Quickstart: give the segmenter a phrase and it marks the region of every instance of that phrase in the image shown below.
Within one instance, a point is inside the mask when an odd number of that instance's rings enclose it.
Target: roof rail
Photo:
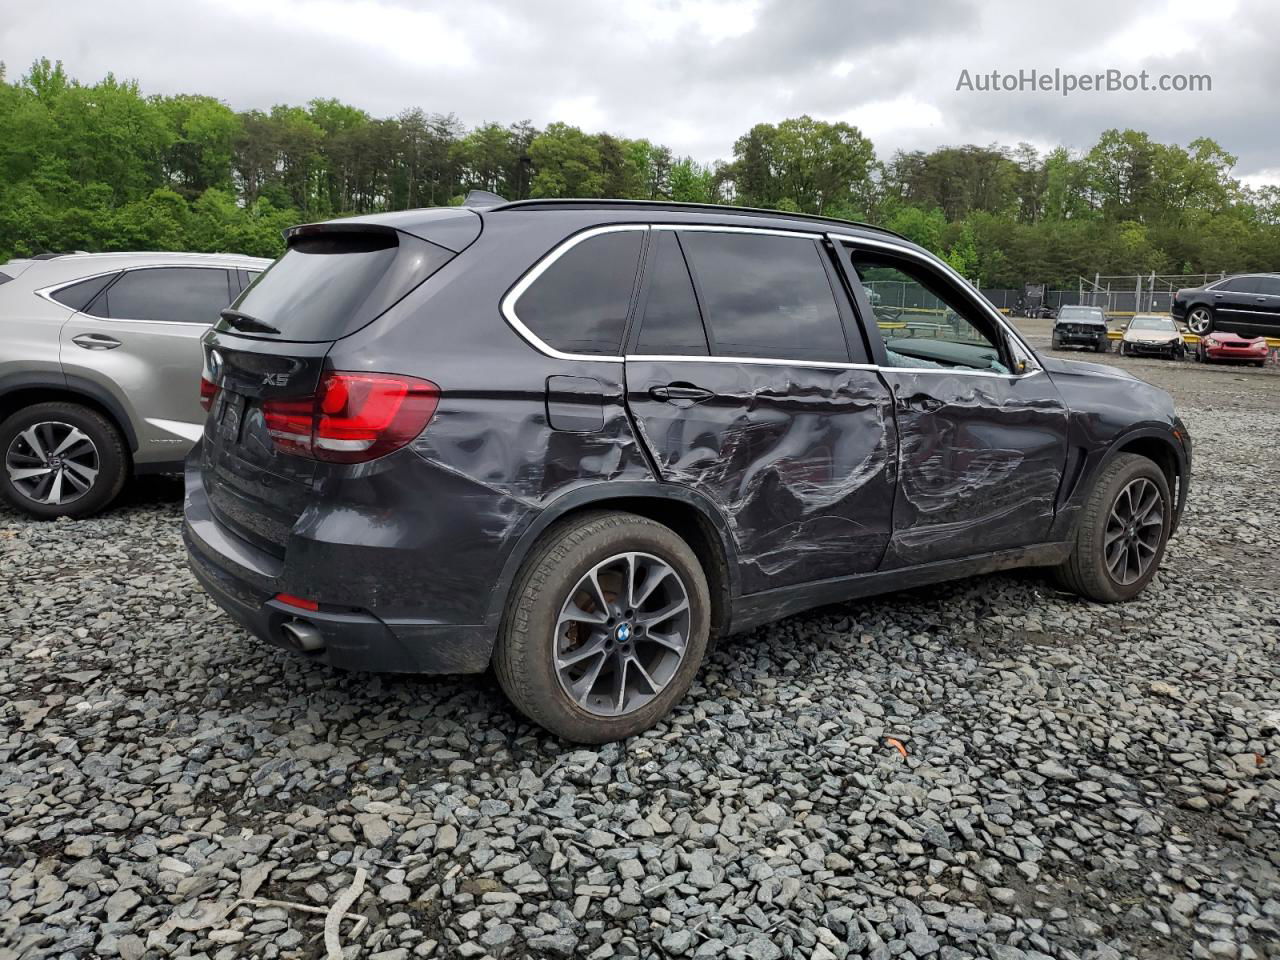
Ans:
[[[506,202],[489,210],[532,209],[566,207],[616,206],[680,210],[687,210],[695,212],[725,212],[745,215],[770,216],[813,221],[870,230],[890,235],[909,242],[908,238],[886,228],[874,224],[819,215],[754,207],[673,201],[598,198],[549,198]]]

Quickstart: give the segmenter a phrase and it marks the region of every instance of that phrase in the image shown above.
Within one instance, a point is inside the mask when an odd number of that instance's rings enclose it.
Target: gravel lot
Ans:
[[[1280,460],[1280,374],[1126,359],[1125,366],[1174,392],[1197,444],[1193,501],[1159,578],[1138,602],[1105,608],[1060,593],[1035,571],[983,578],[804,615],[722,644],[671,723],[622,745],[575,750],[514,716],[490,678],[420,679],[338,674],[254,643],[206,600],[184,567],[178,483],[162,479],[135,486],[122,509],[90,522],[33,523],[0,510],[0,957],[325,957],[325,912],[347,958],[465,957],[1016,958],[1280,957],[1280,602],[1275,591]]]

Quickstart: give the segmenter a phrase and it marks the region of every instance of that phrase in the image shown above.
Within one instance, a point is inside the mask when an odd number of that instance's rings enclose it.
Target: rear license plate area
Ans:
[[[229,442],[238,442],[247,398],[241,395],[223,391],[218,421],[218,432],[220,437]]]

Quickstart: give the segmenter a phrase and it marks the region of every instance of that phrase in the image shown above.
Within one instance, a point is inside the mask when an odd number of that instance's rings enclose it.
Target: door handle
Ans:
[[[699,403],[709,399],[715,395],[710,391],[685,382],[676,382],[665,385],[650,387],[649,394],[653,399],[665,402],[674,402],[683,401],[689,403]]]
[[[918,410],[928,412],[934,412],[945,406],[944,401],[924,394],[917,394],[902,401],[901,408],[908,410]]]
[[[122,342],[106,334],[86,333],[72,338],[72,342],[83,348],[91,350],[108,350],[120,346]]]

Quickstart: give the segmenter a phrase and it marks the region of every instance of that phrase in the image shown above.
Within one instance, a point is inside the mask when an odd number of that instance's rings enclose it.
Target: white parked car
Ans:
[[[0,267],[0,497],[35,517],[85,516],[110,504],[130,475],[176,470],[202,431],[204,416],[198,395],[203,358],[199,339],[225,308],[272,262],[261,258],[216,254],[156,253],[68,254],[12,261]]]

